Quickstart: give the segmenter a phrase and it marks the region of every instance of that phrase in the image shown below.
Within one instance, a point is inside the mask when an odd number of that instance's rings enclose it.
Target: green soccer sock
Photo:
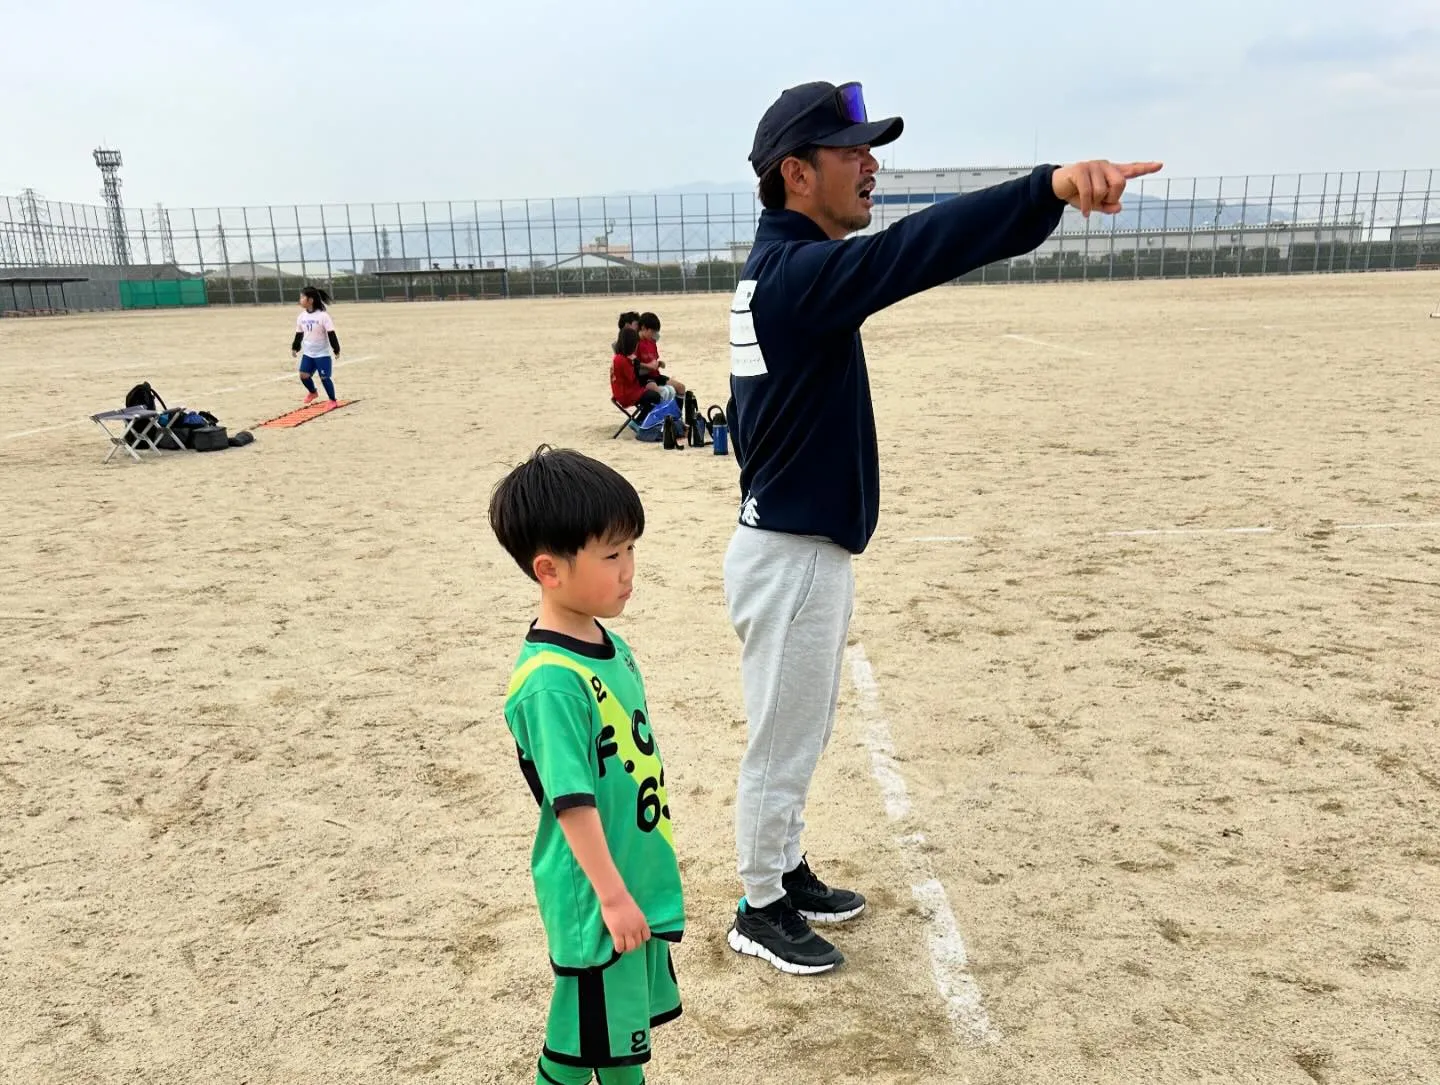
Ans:
[[[592,1071],[559,1064],[541,1055],[537,1070],[536,1085],[588,1085],[592,1078]]]

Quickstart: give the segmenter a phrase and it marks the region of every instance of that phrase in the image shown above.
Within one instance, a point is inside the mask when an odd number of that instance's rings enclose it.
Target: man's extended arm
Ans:
[[[869,316],[912,295],[954,279],[986,264],[1032,251],[1054,231],[1067,204],[1108,213],[1118,211],[1126,179],[1159,169],[1157,162],[1119,166],[1104,162],[1087,162],[1067,167],[1039,166],[1028,176],[938,202],[872,235],[797,245],[784,254],[778,270],[788,302],[786,317],[820,333],[857,328]]]

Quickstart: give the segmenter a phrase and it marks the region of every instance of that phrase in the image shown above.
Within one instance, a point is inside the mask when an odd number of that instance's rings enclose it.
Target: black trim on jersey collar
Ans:
[[[527,642],[549,644],[566,650],[583,657],[601,660],[612,660],[617,654],[614,642],[605,628],[596,620],[596,626],[602,633],[604,643],[598,644],[583,641],[554,631],[539,629],[532,623],[526,638]]]

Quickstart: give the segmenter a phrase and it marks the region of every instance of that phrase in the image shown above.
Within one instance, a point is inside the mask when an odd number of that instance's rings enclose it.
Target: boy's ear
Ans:
[[[564,563],[553,555],[542,552],[535,557],[532,563],[532,569],[537,579],[542,587],[553,589],[559,586]]]

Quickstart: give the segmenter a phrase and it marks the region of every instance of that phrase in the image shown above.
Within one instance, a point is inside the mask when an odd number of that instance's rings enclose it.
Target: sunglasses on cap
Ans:
[[[834,97],[837,112],[840,118],[850,124],[865,123],[869,121],[864,97],[862,84],[858,82],[850,82],[837,87]]]
[[[812,121],[826,107],[832,108],[837,119],[847,125],[866,123],[868,119],[862,84],[858,82],[849,82],[839,86],[830,94],[805,111],[795,116],[778,130],[772,138],[777,141],[801,122]]]

